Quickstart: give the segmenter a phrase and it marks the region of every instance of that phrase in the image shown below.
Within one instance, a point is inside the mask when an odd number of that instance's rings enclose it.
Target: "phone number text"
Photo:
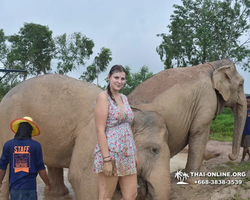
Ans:
[[[239,185],[243,183],[243,181],[241,180],[199,180],[195,181],[196,184],[207,185],[209,184],[214,185]]]

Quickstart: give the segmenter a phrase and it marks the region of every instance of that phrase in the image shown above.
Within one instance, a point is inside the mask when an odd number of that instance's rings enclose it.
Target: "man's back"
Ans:
[[[9,175],[10,175],[9,180],[9,189],[20,190],[36,190],[36,177],[39,170],[45,169],[42,157],[42,151],[40,143],[31,139],[21,140],[13,139],[6,142],[3,149],[3,154],[1,158],[0,165],[0,169],[6,169],[9,163],[10,170]]]

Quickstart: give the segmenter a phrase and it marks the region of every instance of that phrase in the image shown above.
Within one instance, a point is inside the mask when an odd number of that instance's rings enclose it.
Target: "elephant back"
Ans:
[[[158,96],[168,90],[177,85],[181,88],[185,87],[188,83],[189,85],[193,84],[197,84],[198,80],[204,79],[208,77],[211,78],[212,74],[214,70],[221,67],[225,65],[233,64],[232,60],[226,59],[216,61],[195,66],[189,67],[166,69],[158,73],[140,84],[128,95],[129,103],[132,105],[136,105],[144,103],[150,103]]]
[[[83,127],[88,125],[89,121],[93,119],[94,102],[97,96],[102,90],[98,87],[96,85],[62,75],[52,74],[32,78],[25,81],[13,88],[5,95],[0,104],[0,145],[3,146],[4,142],[14,137],[14,135],[10,128],[10,124],[13,119],[29,116],[33,118],[34,122],[37,124],[41,131],[41,135],[33,138],[39,141],[42,137],[43,143],[60,140],[67,145],[68,137],[78,137],[75,135],[69,135],[80,125]]]

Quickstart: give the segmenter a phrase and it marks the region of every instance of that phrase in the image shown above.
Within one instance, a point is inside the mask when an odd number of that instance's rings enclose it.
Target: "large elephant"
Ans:
[[[238,156],[239,152],[241,139],[246,117],[246,101],[243,86],[244,80],[237,71],[233,62],[228,59],[221,60],[190,67],[170,69],[165,70],[160,72],[136,87],[132,93],[128,97],[130,104],[136,107],[157,112],[164,118],[169,134],[168,138],[171,157],[175,155],[183,149],[189,143],[188,159],[186,166],[186,172],[199,171],[201,165],[204,152],[209,136],[211,123],[214,117],[220,113],[224,107],[230,107],[234,114],[234,131],[232,149],[232,153],[228,155],[231,160],[235,160]]]
[[[44,75],[27,80],[18,85],[8,92],[2,100],[0,104],[0,153],[5,142],[14,136],[10,129],[10,124],[13,119],[30,115],[40,128],[42,134],[33,138],[41,143],[43,151],[44,161],[47,166],[49,178],[52,186],[52,191],[47,195],[46,199],[59,199],[63,199],[68,192],[63,179],[63,168],[69,168],[69,172],[68,177],[76,196],[77,200],[98,200],[98,186],[97,175],[93,173],[92,167],[94,158],[93,153],[97,140],[95,130],[94,113],[93,115],[94,102],[101,89],[95,85],[61,75]],[[138,151],[138,185],[139,183],[138,199],[168,199],[170,188],[170,177],[169,166],[170,154],[167,142],[167,130],[163,118],[157,113],[150,111],[143,111],[134,109],[135,116],[134,121],[131,126]],[[4,200],[8,199],[8,177],[6,173],[0,195],[0,199]]]

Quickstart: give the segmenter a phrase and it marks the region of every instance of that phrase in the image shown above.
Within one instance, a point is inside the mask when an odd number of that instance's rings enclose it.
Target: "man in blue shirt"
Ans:
[[[11,122],[11,128],[15,135],[14,139],[7,141],[4,145],[0,162],[0,188],[5,175],[7,166],[9,163],[9,182],[10,200],[37,200],[36,183],[36,178],[38,173],[46,185],[47,192],[51,190],[51,188],[45,167],[43,162],[42,149],[40,143],[31,139],[32,136],[40,135],[40,131],[38,127],[33,121],[31,117],[26,117],[22,118],[16,119]]]
[[[250,148],[250,95],[248,95],[247,97],[246,95],[247,105],[247,116],[245,125],[243,133],[242,138],[241,146],[243,147],[243,151],[242,158],[240,164],[243,164],[244,162],[244,160],[247,153],[249,156],[248,160],[246,161],[249,162],[250,160],[250,152],[248,148],[249,146]]]

